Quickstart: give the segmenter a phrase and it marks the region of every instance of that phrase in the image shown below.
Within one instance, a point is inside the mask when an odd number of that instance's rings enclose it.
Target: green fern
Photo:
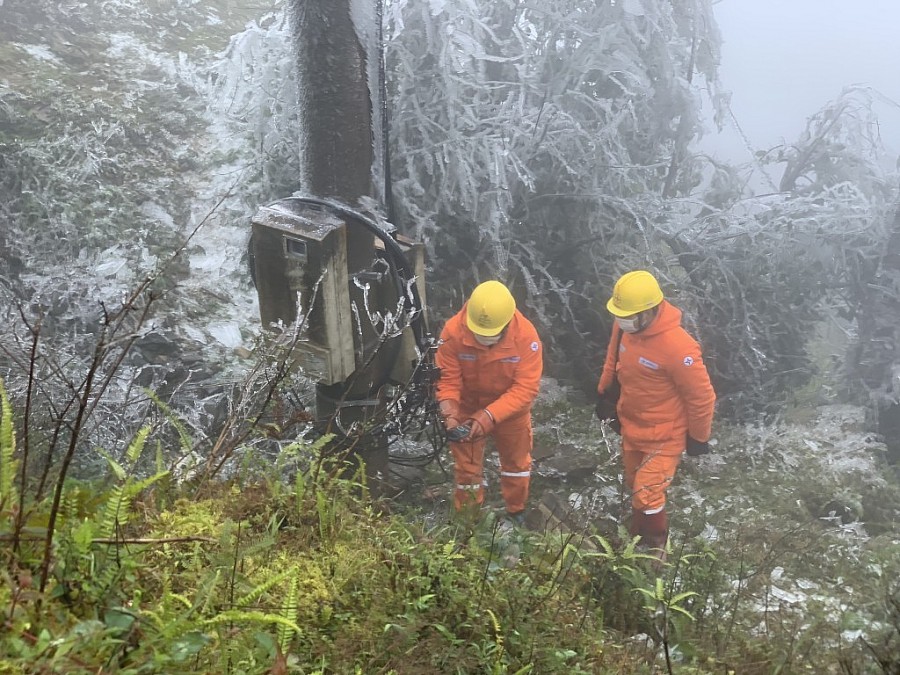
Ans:
[[[203,625],[210,626],[214,626],[226,623],[258,623],[282,625],[300,634],[302,630],[298,624],[279,615],[255,611],[228,610],[202,622]]]
[[[495,665],[494,672],[498,672],[498,668],[502,667],[505,649],[504,642],[504,638],[501,625],[498,618],[494,612],[489,607],[486,611],[490,618],[494,636],[496,649],[495,656]]]
[[[17,472],[17,463],[14,459],[16,443],[12,409],[2,380],[0,380],[0,512],[8,505],[15,502],[17,495],[14,484]]]
[[[134,482],[131,474],[144,449],[146,441],[151,429],[149,424],[140,429],[125,452],[125,457],[128,462],[128,468],[124,467],[109,456],[105,458],[116,476],[122,483],[111,490],[100,522],[100,536],[108,538],[114,538],[119,528],[127,523],[132,500],[140,492],[168,475],[169,471],[161,471],[143,480]]]
[[[294,566],[285,571],[271,577],[239,598],[234,604],[238,607],[245,607],[274,587],[293,575],[295,578],[298,572],[298,568]]]
[[[299,570],[293,568],[295,573],[291,581],[288,593],[282,609],[283,617],[288,623],[279,623],[276,627],[276,636],[279,649],[282,654],[286,653],[294,634],[299,634],[299,628],[296,630],[290,626],[295,626],[299,615]]]
[[[166,403],[161,400],[153,390],[145,389],[147,395],[161,411],[166,419],[175,429],[179,437],[180,450],[185,455],[189,454],[193,449],[193,441],[181,421]]]
[[[100,524],[100,536],[107,538],[115,537],[119,527],[123,526],[128,522],[132,500],[143,490],[170,474],[167,470],[133,483],[129,477],[124,484],[114,487],[109,494]]]
[[[127,511],[128,506],[124,494],[124,486],[118,485],[109,493],[100,523],[99,535],[104,538],[111,538],[115,536],[119,525],[124,525],[126,517],[121,515],[123,511]]]
[[[316,439],[313,443],[299,442],[291,444],[284,449],[282,453],[292,456],[301,453],[308,457],[317,457],[322,454],[334,438],[335,434],[326,434]],[[302,511],[305,507],[304,502],[307,490],[309,486],[301,468],[297,470],[295,489],[295,496],[298,508]]]
[[[133,468],[142,453],[145,446],[146,440],[151,430],[150,425],[146,425],[141,428],[127,449],[125,455]]]
[[[208,614],[215,598],[215,591],[219,584],[222,578],[222,569],[216,569],[214,573],[207,575],[206,579],[201,583],[198,593],[194,600],[194,608],[199,610],[201,615]]]

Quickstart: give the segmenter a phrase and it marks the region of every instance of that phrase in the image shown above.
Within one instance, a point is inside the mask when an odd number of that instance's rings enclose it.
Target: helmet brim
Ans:
[[[467,326],[472,333],[484,337],[492,337],[497,335],[505,329],[509,322],[502,325],[498,328],[490,329],[480,326],[473,322],[467,314],[466,318]]]
[[[616,305],[613,298],[611,298],[606,305],[607,310],[616,317],[625,318],[633,316],[639,313],[632,310],[624,310]]]

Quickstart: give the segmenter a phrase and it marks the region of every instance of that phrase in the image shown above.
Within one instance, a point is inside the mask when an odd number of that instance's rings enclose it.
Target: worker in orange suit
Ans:
[[[542,368],[542,348],[535,326],[517,310],[514,298],[504,284],[491,280],[477,286],[462,309],[446,322],[436,354],[436,363],[440,370],[436,394],[455,464],[455,483],[454,506],[457,511],[482,504],[484,497],[483,459],[486,439],[492,435],[499,454],[501,471],[500,486],[509,519],[515,525],[523,524],[530,483],[532,438],[531,409],[538,392]]]
[[[625,484],[631,495],[632,509],[630,533],[641,537],[642,543],[664,561],[669,522],[665,509],[667,488],[672,481],[682,454],[698,455],[707,453],[716,398],[698,344],[681,325],[682,312],[665,300],[658,282],[650,272],[641,270],[627,273],[618,280],[606,308],[616,319],[598,387],[597,417],[612,420],[613,429],[621,432]]]

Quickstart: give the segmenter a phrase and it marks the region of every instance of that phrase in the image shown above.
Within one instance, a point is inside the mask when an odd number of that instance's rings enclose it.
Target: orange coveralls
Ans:
[[[598,388],[601,395],[612,385],[614,378],[613,367],[622,390],[616,409],[621,427],[625,486],[631,493],[634,516],[658,514],[664,519],[665,491],[672,480],[685,447],[687,435],[700,442],[709,440],[716,398],[698,344],[681,326],[682,311],[663,300],[656,318],[646,329],[637,333],[622,333],[617,360],[613,346],[618,342],[619,326],[614,326]]]
[[[517,310],[504,331],[502,339],[496,345],[484,346],[478,343],[466,323],[466,306],[461,311],[448,320],[441,334],[441,340],[436,353],[436,362],[441,374],[437,384],[437,401],[456,401],[460,407],[460,418],[463,422],[482,409],[487,409],[496,422],[492,434],[500,457],[501,475],[500,480],[501,492],[508,512],[517,513],[524,510],[529,492],[533,441],[531,419],[531,409],[538,392],[542,368],[542,347],[534,325]],[[483,465],[485,438],[471,442],[449,443],[454,458],[456,487],[453,504],[457,510],[470,503],[482,504],[484,497]]]

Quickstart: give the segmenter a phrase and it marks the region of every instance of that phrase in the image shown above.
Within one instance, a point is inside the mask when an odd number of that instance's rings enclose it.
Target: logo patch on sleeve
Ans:
[[[683,362],[684,366],[688,367],[694,364],[694,359],[690,356],[685,356],[683,360]]]
[[[537,341],[533,341],[530,346],[530,347],[533,352],[537,352],[539,349],[539,344]]]

